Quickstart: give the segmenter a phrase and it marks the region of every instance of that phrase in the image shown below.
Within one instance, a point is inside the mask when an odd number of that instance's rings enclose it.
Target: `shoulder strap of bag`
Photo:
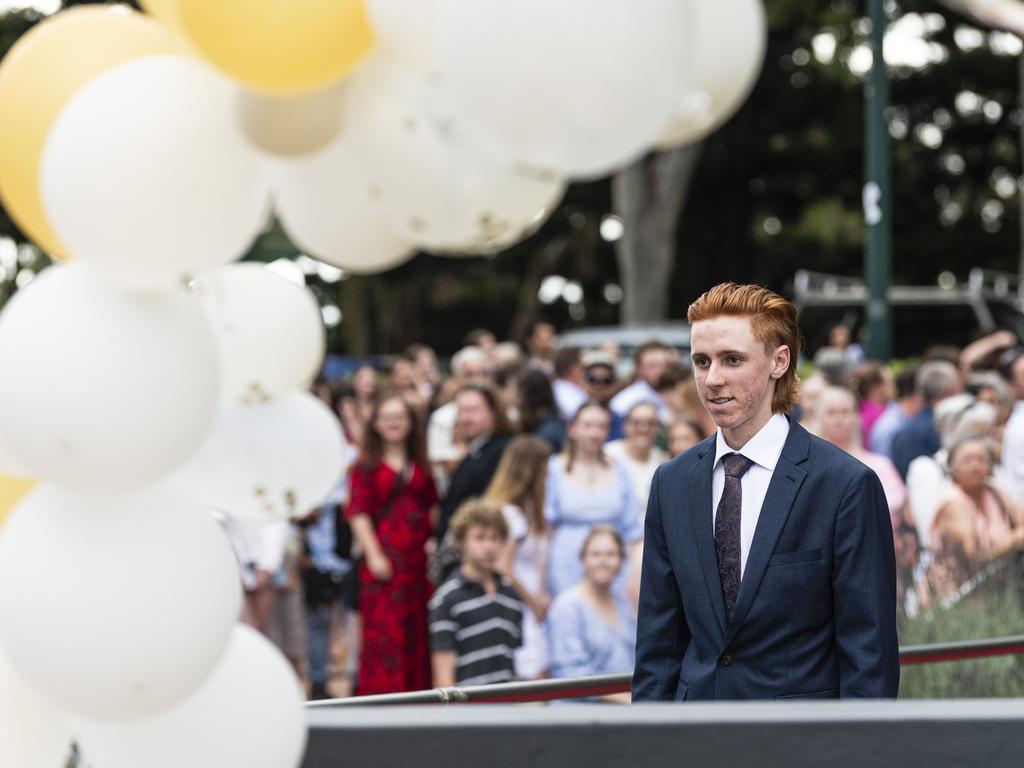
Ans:
[[[380,512],[380,518],[388,517],[398,497],[409,483],[412,475],[412,463],[406,463],[399,474],[397,475],[390,491],[387,499]]]

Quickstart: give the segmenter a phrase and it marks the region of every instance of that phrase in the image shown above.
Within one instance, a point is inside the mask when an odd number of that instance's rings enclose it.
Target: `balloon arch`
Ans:
[[[423,249],[454,257],[500,251],[536,230],[555,207],[569,182],[605,176],[650,151],[697,141],[726,121],[748,95],[764,58],[766,34],[762,0],[235,0],[143,0],[147,15],[111,5],[79,6],[44,20],[18,41],[0,65],[0,199],[20,228],[60,262],[16,294],[0,314],[0,644],[0,765],[59,768],[74,738],[95,768],[245,765],[249,768],[294,768],[302,758],[305,730],[298,682],[283,656],[261,636],[239,625],[239,568],[209,509],[247,520],[288,520],[321,504],[344,473],[349,452],[335,418],[306,389],[322,363],[325,330],[313,295],[264,267],[237,261],[274,214],[299,249],[351,272],[386,271]]]

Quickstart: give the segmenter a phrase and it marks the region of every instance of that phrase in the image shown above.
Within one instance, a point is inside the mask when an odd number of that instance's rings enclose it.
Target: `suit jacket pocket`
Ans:
[[[776,696],[776,700],[820,699],[839,699],[839,688],[834,688],[815,692],[807,693],[791,694]]]
[[[791,565],[800,563],[820,561],[822,554],[822,548],[818,548],[774,554],[769,560],[768,567]]]
[[[675,701],[685,701],[687,693],[688,688],[688,684],[684,681],[680,679],[678,682],[675,697]]]

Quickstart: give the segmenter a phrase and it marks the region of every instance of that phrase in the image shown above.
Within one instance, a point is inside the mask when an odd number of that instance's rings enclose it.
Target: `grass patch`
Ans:
[[[1014,579],[1008,583],[983,586],[951,608],[910,619],[902,618],[899,628],[900,645],[916,645],[1001,637],[1024,634],[1024,594]],[[900,698],[932,698],[936,699],[1024,697],[1024,655],[1008,655],[989,658],[916,665],[901,668]]]

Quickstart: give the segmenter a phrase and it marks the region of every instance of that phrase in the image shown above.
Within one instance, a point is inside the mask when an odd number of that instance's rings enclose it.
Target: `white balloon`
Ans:
[[[438,53],[439,20],[442,0],[366,0],[365,5],[371,21],[378,46],[388,54],[394,56],[404,64],[419,72],[433,74],[439,68]]]
[[[298,391],[263,403],[239,405],[224,404],[205,442],[193,459],[183,470],[182,479],[196,489],[207,506],[240,518],[279,519],[302,517],[326,500],[346,470],[345,439],[336,416],[317,397]]]
[[[31,473],[17,457],[11,451],[2,433],[0,433],[0,474],[5,475],[11,475],[17,477],[30,477]]]
[[[195,449],[209,425],[216,406],[220,383],[220,361],[213,332],[197,299],[183,291],[139,294],[120,291],[84,265],[75,264],[50,267],[9,301],[0,316],[0,430],[12,454],[36,477],[81,487],[124,487],[146,484],[176,467]]]
[[[457,128],[445,91],[420,75],[382,58],[365,65],[352,79],[346,101],[346,122],[351,140],[356,143],[392,227],[402,235],[429,250],[488,251],[510,246],[541,224],[554,209],[566,190],[564,182],[552,174],[522,172],[485,151]]]
[[[75,714],[100,718],[129,718],[153,713],[180,701],[209,675],[223,652],[240,611],[241,593],[237,562],[224,533],[212,517],[194,498],[168,485],[128,493],[80,494],[41,484],[18,504],[0,535],[0,642],[26,680],[50,699]]]
[[[701,140],[724,124],[739,108],[753,89],[763,64],[767,42],[767,24],[762,0],[718,0],[692,3],[693,19],[685,39],[690,58],[691,85],[684,93],[676,114],[656,145],[664,149]]]
[[[306,730],[302,692],[290,664],[269,640],[246,626],[238,625],[223,658],[209,679],[195,693],[175,707],[152,717],[113,723],[87,723],[82,725],[82,754],[87,765],[105,768],[298,768],[305,750]]]
[[[40,164],[41,191],[48,218],[71,254],[104,270],[110,277],[135,286],[169,285],[243,255],[265,222],[270,200],[264,158],[246,141],[236,116],[237,86],[195,58],[156,55],[117,66],[86,85],[69,100],[50,130]]]
[[[387,222],[379,200],[379,191],[369,181],[363,170],[359,147],[344,133],[320,152],[276,163],[274,176],[275,206],[281,226],[296,246],[321,260],[355,273],[373,273],[385,271],[408,261],[415,254],[412,244],[398,235]]]
[[[69,716],[26,684],[8,661],[4,653],[0,650],[0,766],[15,768],[65,768],[71,749],[72,736]]]
[[[239,91],[237,102],[238,118],[246,136],[257,148],[272,155],[291,156],[309,154],[327,146],[341,131],[341,108],[343,85],[337,84],[325,89],[295,94],[275,94],[245,89]]]
[[[516,0],[444,0],[440,21],[441,73],[453,93],[465,126],[508,158],[574,178],[594,178],[605,175],[643,154],[653,144],[672,116],[687,81],[685,35],[693,3],[676,0]]]
[[[308,289],[276,274],[263,264],[248,262],[224,266],[199,281],[199,289],[207,304],[219,336],[223,365],[223,393],[230,401],[257,402],[307,386],[314,379],[322,363],[325,346],[325,332],[317,299]]]

